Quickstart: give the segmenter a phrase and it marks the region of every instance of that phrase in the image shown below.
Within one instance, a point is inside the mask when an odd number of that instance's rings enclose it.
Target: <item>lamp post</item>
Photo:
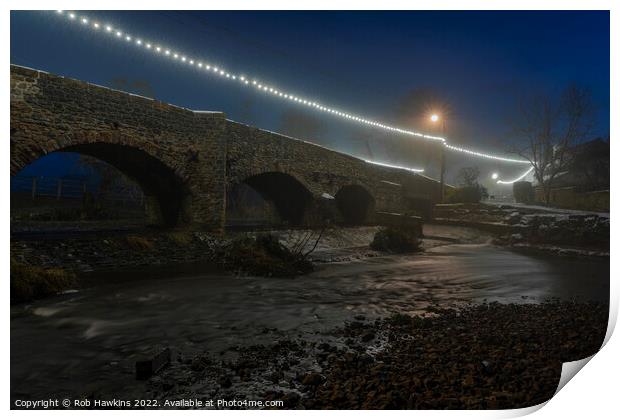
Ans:
[[[443,202],[444,198],[445,172],[445,154],[444,147],[442,143],[440,143],[440,180],[439,203]],[[438,114],[434,113],[430,116],[431,123],[436,124],[441,122],[441,133],[442,137],[445,137],[445,119],[440,117]]]

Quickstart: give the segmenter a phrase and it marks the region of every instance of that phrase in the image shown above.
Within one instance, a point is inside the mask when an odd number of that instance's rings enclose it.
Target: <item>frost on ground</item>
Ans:
[[[482,229],[486,227],[496,232],[501,232],[496,244],[563,255],[609,256],[610,221],[608,213],[600,213],[547,208],[539,206],[534,206],[507,204],[482,204],[439,205],[436,209],[436,220],[446,223],[468,226],[475,226]]]

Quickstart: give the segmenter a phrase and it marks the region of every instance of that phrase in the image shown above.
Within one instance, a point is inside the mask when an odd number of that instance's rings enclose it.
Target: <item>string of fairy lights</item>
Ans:
[[[192,57],[177,50],[143,38],[114,26],[91,19],[87,16],[70,11],[56,10],[57,15],[66,17],[68,21],[77,23],[88,28],[164,57],[181,63],[198,70],[275,97],[310,108],[323,113],[385,131],[413,137],[425,140],[439,142],[447,149],[477,157],[511,163],[532,165],[526,160],[509,158],[470,150],[448,144],[445,138],[393,126],[343,110],[279,88],[272,84],[264,82],[243,73],[233,72],[221,66],[196,57]],[[423,172],[423,169],[415,169],[366,160],[369,163],[417,172]],[[533,168],[517,179],[518,181],[529,174]],[[516,181],[496,181],[500,184],[511,183]]]
[[[512,180],[508,181],[499,180],[498,179],[497,184],[512,184],[519,181],[523,179],[528,175],[534,170],[534,166],[531,166],[528,170],[518,177]]]

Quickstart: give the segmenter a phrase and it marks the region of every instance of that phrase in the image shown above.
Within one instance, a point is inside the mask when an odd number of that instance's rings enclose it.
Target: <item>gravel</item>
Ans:
[[[428,316],[414,317],[400,314],[384,319],[370,320],[360,317],[335,330],[310,337],[283,337],[283,332],[265,331],[274,334],[274,344],[237,347],[218,354],[203,353],[189,357],[180,355],[172,366],[149,381],[149,394],[155,398],[239,398],[283,401],[286,409],[498,409],[525,407],[541,403],[552,397],[558,384],[562,362],[580,359],[594,354],[601,346],[607,327],[608,307],[602,304],[549,301],[541,304],[486,304],[454,309],[427,308]]]

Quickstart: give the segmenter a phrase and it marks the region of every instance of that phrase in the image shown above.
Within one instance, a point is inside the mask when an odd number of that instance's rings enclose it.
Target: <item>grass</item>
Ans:
[[[12,302],[23,302],[52,295],[72,287],[76,286],[76,275],[61,268],[45,268],[27,265],[11,260],[10,275],[10,294]]]
[[[178,245],[183,246],[185,246],[190,245],[193,239],[191,232],[185,231],[173,231],[168,233],[168,236],[170,240],[171,240]]]

